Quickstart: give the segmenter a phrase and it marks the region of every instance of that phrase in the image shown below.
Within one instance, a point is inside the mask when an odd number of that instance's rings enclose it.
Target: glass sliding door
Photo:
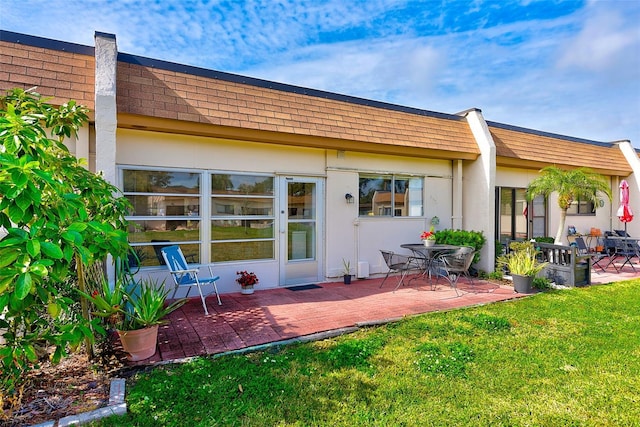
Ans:
[[[543,197],[536,197],[529,205],[526,200],[526,189],[522,188],[499,187],[496,192],[496,201],[497,205],[496,214],[496,230],[497,238],[503,245],[506,241],[513,240],[523,240],[546,235],[546,205]]]

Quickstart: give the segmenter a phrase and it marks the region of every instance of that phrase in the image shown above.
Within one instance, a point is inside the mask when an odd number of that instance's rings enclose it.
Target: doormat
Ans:
[[[314,284],[310,284],[306,285],[303,285],[290,287],[286,288],[292,291],[298,291],[311,289],[322,288],[321,286]]]

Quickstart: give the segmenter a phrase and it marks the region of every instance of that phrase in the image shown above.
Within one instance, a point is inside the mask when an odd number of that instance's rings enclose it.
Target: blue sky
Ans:
[[[640,147],[640,0],[595,0],[582,1],[520,0],[418,1],[384,0],[353,1],[345,0],[259,0],[247,1],[187,0],[154,1],[136,0],[0,0],[0,28],[7,30],[93,46],[94,31],[116,34],[119,51],[169,61],[446,113],[454,113],[475,107],[481,109],[486,120],[600,141],[631,140],[635,147]]]

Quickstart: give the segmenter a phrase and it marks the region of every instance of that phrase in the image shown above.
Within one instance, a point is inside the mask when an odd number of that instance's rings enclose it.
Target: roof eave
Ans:
[[[577,167],[573,165],[565,165],[561,163],[551,162],[546,162],[526,160],[511,157],[497,156],[496,159],[496,165],[499,167],[510,167],[522,169],[539,170],[547,166],[556,166],[562,169],[574,169]],[[607,176],[628,176],[632,170],[624,171],[599,167],[590,167],[591,170],[596,173]]]

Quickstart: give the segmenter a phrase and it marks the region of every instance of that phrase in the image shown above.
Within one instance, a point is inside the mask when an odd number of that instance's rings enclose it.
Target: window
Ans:
[[[359,178],[359,215],[364,216],[391,216],[398,217],[407,216],[414,217],[423,215],[423,178],[394,175],[384,175],[362,174]]]
[[[163,264],[159,249],[167,244],[178,243],[190,262],[199,262],[200,249],[201,174],[192,172],[124,169],[122,173],[123,193],[133,206],[133,210],[127,218],[130,222],[129,230],[129,240],[138,255],[140,266],[155,266]]]
[[[266,259],[273,259],[275,252],[274,211],[274,177],[268,176],[237,174],[207,173],[198,171],[156,170],[122,168],[121,177],[123,193],[134,207],[129,216],[129,240],[140,260],[139,265],[144,267],[164,264],[160,251],[162,247],[171,244],[179,244],[189,263]],[[210,242],[211,248],[210,260],[200,260],[202,242]],[[209,218],[210,223],[202,223],[203,218]],[[205,197],[210,187],[210,198]],[[210,181],[203,185],[203,178]]]
[[[546,201],[543,196],[537,196],[531,203],[527,203],[526,198],[526,189],[522,188],[502,187],[496,187],[496,238],[503,244],[511,240],[521,240],[546,236],[547,224],[547,212]]]
[[[211,181],[211,261],[216,262],[242,260],[273,259],[274,255],[275,236],[274,227],[274,178],[269,176],[212,173]]]
[[[583,201],[579,199],[577,201],[573,201],[569,207],[567,211],[567,215],[595,215],[595,206],[593,202],[589,201]]]
[[[526,190],[521,188],[500,188],[498,194],[498,200],[499,206],[498,213],[499,217],[497,230],[500,241],[511,240],[522,240],[527,238],[527,203],[525,198]]]

